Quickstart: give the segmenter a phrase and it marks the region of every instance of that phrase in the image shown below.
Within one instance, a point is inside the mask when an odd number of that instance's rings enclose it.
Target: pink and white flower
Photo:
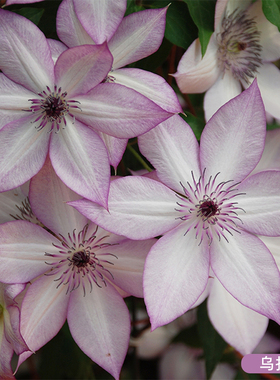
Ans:
[[[172,113],[178,113],[182,111],[181,107],[176,94],[163,78],[150,72],[134,68],[121,68],[127,65],[150,55],[158,50],[163,39],[165,27],[165,20],[167,8],[159,9],[149,9],[131,14],[123,18],[126,7],[126,0],[115,1],[111,0],[64,0],[59,7],[57,15],[57,32],[59,37],[67,46],[72,47],[87,44],[100,44],[107,41],[109,49],[113,57],[112,67],[107,77],[108,81],[131,88],[144,95],[165,110]],[[99,135],[103,140],[109,152],[110,163],[116,168],[126,147],[127,139],[119,139],[100,132]]]
[[[272,62],[280,59],[280,34],[277,27],[269,22],[263,14],[261,0],[252,3],[251,0],[240,1],[232,0],[218,0],[216,4],[215,19],[215,29],[203,58],[201,54],[201,47],[198,39],[194,41],[180,60],[175,78],[182,93],[201,93],[206,91],[204,102],[205,117],[207,121],[219,108],[229,100],[241,93],[242,87],[247,88],[256,76],[266,111],[276,118],[280,118],[279,100],[280,73],[278,68]]]
[[[201,137],[200,148],[190,127],[178,116],[174,116],[139,138],[140,150],[156,168],[158,177],[163,183],[146,178],[134,176],[117,179],[111,184],[108,203],[109,212],[86,199],[70,203],[89,218],[108,230],[135,239],[146,239],[154,236],[163,235],[151,249],[146,261],[144,273],[144,296],[153,329],[175,319],[193,306],[204,291],[208,282],[210,267],[225,289],[242,304],[278,322],[279,318],[280,295],[279,291],[280,281],[278,268],[269,250],[256,235],[278,236],[280,232],[280,171],[266,171],[247,177],[260,160],[264,145],[266,129],[265,114],[257,84],[255,81],[248,89],[222,107],[206,125]]]
[[[19,364],[55,336],[67,319],[72,336],[81,349],[94,361],[118,379],[128,347],[130,332],[130,318],[123,297],[130,295],[143,298],[142,278],[145,258],[155,240],[133,241],[106,231],[89,221],[65,202],[81,199],[57,177],[48,158],[43,168],[30,182],[30,201],[33,212],[44,226],[44,228],[24,220],[19,220],[5,223],[0,226],[0,258],[1,262],[0,275],[1,281],[9,283],[24,283],[32,281],[22,301],[21,318],[21,333],[31,351],[20,355]]]
[[[129,138],[145,132],[172,115],[142,95],[131,89],[115,83],[102,83],[111,68],[112,57],[106,44],[77,46],[62,52],[54,65],[49,44],[42,32],[30,21],[19,15],[8,11],[0,10],[0,67],[3,72],[0,77],[1,100],[0,109],[1,122],[0,127],[0,174],[1,178],[0,191],[5,191],[21,185],[37,173],[44,164],[48,151],[53,166],[59,177],[72,189],[83,196],[93,200],[106,207],[110,173],[109,161],[106,147],[96,132],[101,132],[121,138]]]

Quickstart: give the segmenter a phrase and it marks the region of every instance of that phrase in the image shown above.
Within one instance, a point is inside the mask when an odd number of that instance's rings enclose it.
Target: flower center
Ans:
[[[36,114],[36,118],[32,123],[37,123],[36,128],[39,130],[43,129],[48,123],[50,126],[50,131],[56,128],[57,133],[60,130],[61,124],[63,129],[66,125],[66,116],[68,115],[74,119],[74,116],[71,112],[71,108],[80,108],[75,104],[79,101],[71,100],[66,100],[67,92],[62,92],[62,88],[58,88],[55,84],[53,92],[47,85],[46,90],[38,94],[39,98],[29,99],[32,104],[27,111],[32,112]]]
[[[113,275],[107,267],[114,265],[114,262],[108,261],[108,257],[117,259],[117,256],[106,251],[106,248],[112,245],[112,244],[104,242],[108,236],[103,236],[98,239],[96,235],[98,228],[97,226],[93,234],[86,238],[88,227],[88,224],[77,235],[74,229],[72,234],[69,233],[67,238],[60,235],[61,238],[60,245],[52,243],[58,249],[58,253],[56,254],[45,253],[45,255],[53,258],[53,262],[45,262],[53,268],[45,275],[56,275],[60,276],[53,281],[59,281],[57,288],[62,285],[67,285],[66,294],[76,289],[82,284],[85,296],[87,287],[92,291],[93,282],[101,289],[102,285],[107,286],[108,276],[110,280],[114,279]]]
[[[217,35],[218,51],[218,57],[219,65],[224,73],[226,69],[231,71],[235,79],[246,82],[248,85],[250,82],[249,78],[254,78],[258,69],[262,64],[261,55],[262,46],[260,44],[260,33],[257,28],[255,20],[248,17],[246,11],[239,11],[236,9],[233,13],[225,15],[222,21],[220,31]]]
[[[90,252],[84,249],[74,253],[72,259],[69,259],[73,264],[75,266],[78,268],[82,268],[86,267],[90,260]]]
[[[175,210],[183,214],[178,218],[187,223],[187,229],[185,234],[193,228],[196,232],[196,237],[201,243],[204,238],[208,239],[210,245],[215,235],[220,241],[221,237],[228,241],[226,233],[230,234],[234,231],[239,233],[240,224],[242,222],[238,215],[241,209],[238,205],[234,198],[245,193],[238,193],[237,187],[238,183],[231,184],[231,181],[217,183],[218,172],[214,177],[210,176],[207,182],[205,178],[205,169],[197,182],[192,174],[193,184],[187,182],[188,188],[181,183],[183,190],[183,195],[176,194],[181,201],[177,203],[180,208]]]
[[[198,206],[199,209],[197,215],[198,216],[202,215],[202,216],[206,218],[205,220],[211,217],[216,215],[219,209],[219,208],[216,202],[209,198],[209,199],[201,201],[200,200],[200,204]]]

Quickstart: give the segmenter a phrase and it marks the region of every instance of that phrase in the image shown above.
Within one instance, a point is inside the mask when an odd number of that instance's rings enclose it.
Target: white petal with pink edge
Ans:
[[[205,118],[207,122],[215,113],[218,109],[228,101],[240,94],[242,90],[239,81],[233,78],[232,74],[228,71],[224,72],[226,73],[220,75],[216,82],[213,85],[206,93],[204,99],[204,104]]]
[[[95,362],[111,374],[118,380],[123,362],[127,352],[130,332],[130,320],[127,308],[122,298],[114,288],[109,283],[101,288],[94,285],[90,293],[89,289],[85,296],[81,286],[71,293],[67,316],[69,326],[72,336],[81,349]]]
[[[280,72],[278,68],[274,64],[270,63],[264,63],[258,70],[257,76],[259,87],[263,101],[266,111],[270,113],[274,117],[278,119],[280,118],[279,101],[280,103],[280,93],[279,89],[280,83]]]
[[[279,192],[280,182],[280,171],[263,171],[249,177],[238,186],[238,191],[245,194],[238,197],[238,206],[246,212],[239,215],[242,222],[241,226],[248,231],[254,234],[272,236],[276,236],[280,235],[280,196]]]
[[[158,241],[151,249],[146,260],[144,271],[144,297],[153,330],[158,327],[168,323],[172,321],[190,309],[204,291],[208,282],[209,270],[209,249],[208,244],[205,239],[199,246],[199,242],[195,237],[195,230],[190,230],[185,236],[186,228],[182,222],[182,224],[162,237]]]
[[[56,252],[52,244],[53,242],[57,242],[56,238],[46,231],[43,228],[26,221],[15,221],[5,223],[0,226],[0,232],[1,244],[0,248],[1,266],[0,276],[1,282],[8,283],[25,283],[35,278],[49,269],[45,263],[46,259],[45,252],[53,253]]]
[[[264,108],[256,80],[252,85],[238,96],[222,106],[206,125],[201,136],[200,150],[201,170],[205,168],[213,175],[220,172],[219,180],[224,181],[233,180],[237,182],[244,179],[254,168],[257,164],[261,157],[264,147],[266,128],[266,122]]]
[[[178,115],[177,114],[165,121],[147,133],[138,137],[139,147],[141,152],[152,164],[156,168],[158,176],[163,183],[179,193],[183,193],[182,183],[192,182],[192,171],[196,179],[200,177],[199,156],[199,148],[198,143],[189,125]]]
[[[214,33],[210,40],[205,54],[203,59],[201,53],[201,46],[198,39],[193,42],[183,56],[178,65],[177,71],[174,76],[182,93],[200,93],[209,89],[216,81],[220,74],[220,70],[218,66],[217,55],[217,45]]]
[[[57,334],[63,325],[66,319],[69,295],[66,295],[66,287],[62,286],[57,289],[57,282],[54,281],[54,276],[44,276],[44,275],[31,284],[26,293],[22,304],[21,315],[21,332],[30,349],[34,352],[43,346]],[[31,355],[31,352],[20,354],[18,366]],[[45,263],[45,268],[47,271],[50,267]]]
[[[63,92],[67,92],[67,97],[70,98],[78,94],[85,94],[101,82],[107,76],[112,64],[112,57],[109,51],[106,42],[102,45],[87,45],[79,46],[68,49],[59,56],[55,66],[55,73],[56,83],[58,87],[61,87]]]
[[[113,277],[112,283],[115,284],[129,294],[134,296],[143,298],[143,273],[145,260],[148,253],[151,248],[156,241],[155,239],[139,241],[124,239],[124,240],[114,244],[98,250],[98,258],[104,252],[108,252],[116,256],[118,260],[114,260],[114,265],[109,265],[105,267],[112,273]]]
[[[56,20],[57,26],[57,33],[61,41],[65,43],[69,47],[80,46],[78,45],[94,44],[92,39],[85,30],[81,24],[75,12],[74,7],[73,0],[64,0],[60,5],[57,12],[57,16]]]
[[[133,89],[142,94],[165,110],[169,112],[176,113],[183,112],[177,96],[172,87],[168,85],[166,81],[160,76],[147,71],[134,68],[132,69],[126,68],[113,71],[110,75],[114,78],[114,82],[118,83]]]
[[[105,0],[107,1],[99,0],[92,1],[90,0],[73,0],[74,8],[77,16],[84,28],[91,37],[96,44],[101,44],[112,37],[119,25],[124,15],[126,8],[126,0],[120,0],[117,1],[113,0]]]
[[[1,46],[0,57],[0,63],[1,69],[9,78],[30,90],[35,92],[39,92],[47,86],[52,86],[54,80],[53,63],[48,43],[43,33],[30,21],[24,17],[9,11],[0,10],[0,42]]]
[[[75,227],[78,234],[87,223],[87,219],[82,215],[67,204],[67,202],[82,198],[65,185],[56,174],[48,157],[43,167],[37,175],[32,178],[30,185],[29,199],[31,206],[33,212],[41,222],[53,232],[58,235],[61,234],[65,237],[67,237],[68,233],[72,233]]]
[[[132,13],[123,19],[116,32],[108,44],[111,52],[114,58],[114,61],[112,69],[114,70],[146,57],[158,50],[164,36],[165,24],[165,20],[167,8],[161,9],[148,9],[143,11]]]
[[[108,154],[110,163],[115,169],[116,170],[118,165],[120,162],[122,158],[125,151],[127,145],[128,139],[122,139],[111,136],[102,132],[96,131],[96,132],[100,137],[104,143],[107,149]]]
[[[210,320],[214,327],[225,340],[239,352],[243,355],[250,354],[257,345],[265,333],[268,323],[268,318],[243,305],[234,298],[220,283],[218,279],[214,279],[207,305]]]
[[[153,102],[141,94],[128,87],[113,83],[104,83],[99,85],[85,95],[76,96],[74,99],[80,102],[80,109],[76,109],[73,113],[77,119],[97,130],[115,137],[122,138],[131,138],[137,136],[146,132],[161,122],[172,116],[172,114],[165,111]]]
[[[0,145],[0,174],[1,178],[0,187],[0,191],[7,191],[20,185],[27,181],[39,171],[43,165],[47,155],[49,147],[49,140],[50,136],[46,129],[38,131],[32,123],[34,117],[32,115],[12,122],[3,127],[0,133],[1,134]]]
[[[0,74],[0,86],[1,90],[0,95],[0,129],[5,125],[12,121],[17,120],[27,115],[23,110],[28,110],[31,104],[29,101],[30,98],[34,98],[34,93],[28,90],[24,87],[12,81],[7,77],[4,74]]]
[[[138,176],[128,177],[117,179],[111,182],[108,203],[108,211],[96,204],[86,200],[80,200],[68,203],[84,215],[105,229],[119,235],[123,235],[129,238],[137,240],[145,240],[159,235],[166,232],[175,227],[182,221],[178,219],[178,212],[175,210],[177,198],[175,193],[161,183],[148,178]]]
[[[108,157],[106,149],[102,141],[96,133],[76,120],[74,126],[69,116],[66,118],[67,122],[65,129],[61,129],[58,134],[52,133],[50,147],[50,158],[55,171],[62,181],[75,192],[106,207],[107,203],[108,192],[110,176],[110,170]]]
[[[257,28],[260,33],[260,43],[262,47],[261,56],[264,62],[275,61],[280,58],[280,34],[278,28],[270,22],[268,20],[265,16],[262,10],[262,1],[258,0],[252,4],[248,9],[247,14],[248,12],[249,17],[253,18],[256,23]]]
[[[280,319],[279,316],[280,298],[279,293],[280,279],[280,275],[274,259],[269,251],[259,238],[244,231],[241,231],[228,238],[228,241],[222,238],[219,242],[216,237],[212,242],[210,249],[210,254],[211,266],[215,275],[230,294],[237,299],[240,303],[274,320],[279,323]]]

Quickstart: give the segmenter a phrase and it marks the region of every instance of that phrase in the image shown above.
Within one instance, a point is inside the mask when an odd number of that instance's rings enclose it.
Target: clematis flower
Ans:
[[[266,111],[276,118],[280,118],[279,99],[280,74],[278,69],[272,62],[280,59],[280,34],[277,27],[269,22],[265,17],[262,11],[262,1],[258,0],[252,4],[250,0],[243,1],[227,0],[218,0],[216,4],[215,19],[215,31],[211,38],[204,57],[201,56],[201,47],[198,39],[194,41],[180,60],[175,78],[182,93],[201,93],[206,91],[204,102],[205,117],[207,121],[226,102],[241,93],[242,87],[247,88],[256,76]]]
[[[112,64],[112,57],[106,45],[85,45],[66,50],[58,58],[54,66],[49,44],[42,32],[30,21],[19,15],[8,11],[0,10],[0,67],[3,72],[0,77],[1,100],[0,111],[1,118],[0,133],[0,172],[1,178],[0,191],[6,191],[21,185],[37,173],[44,164],[48,151],[53,166],[59,177],[73,190],[85,197],[94,200],[106,207],[110,174],[110,170],[107,151],[104,144],[95,131],[100,131],[122,138],[128,138],[145,132],[171,115],[142,95],[127,87],[112,83],[101,83],[107,76]]]
[[[121,68],[127,65],[146,57],[158,50],[164,36],[166,12],[168,8],[145,10],[131,14],[123,18],[126,7],[126,0],[115,1],[111,0],[104,1],[100,0],[63,0],[57,12],[57,32],[59,37],[68,47],[72,47],[85,44],[101,44],[108,40],[108,47],[113,57],[112,67],[107,76],[107,80],[133,89],[150,99],[166,111],[173,113],[183,112],[176,94],[163,78],[150,72],[134,68]],[[100,132],[99,135],[103,140],[109,152],[110,163],[116,168],[121,159],[127,144],[127,139],[119,139]]]
[[[21,284],[15,284],[11,285],[0,283],[0,353],[1,351],[0,360],[0,379],[14,379],[14,378],[10,363],[14,352],[15,351],[17,355],[29,350],[20,332],[20,311],[18,306],[14,299],[25,289],[25,285]]]
[[[202,294],[208,282],[210,268],[227,291],[242,304],[279,323],[279,272],[271,253],[256,235],[276,236],[280,234],[280,198],[279,193],[280,171],[265,171],[246,178],[257,164],[263,151],[266,130],[265,113],[257,84],[255,81],[247,90],[223,106],[206,125],[201,136],[200,150],[191,128],[178,116],[174,116],[139,138],[140,150],[154,166],[162,183],[139,176],[127,177],[115,180],[111,185],[108,202],[109,212],[95,203],[83,199],[69,203],[86,216],[111,232],[122,234],[133,239],[146,239],[154,236],[163,235],[151,249],[146,261],[144,273],[144,296],[153,329],[170,322],[191,308]]]
[[[155,239],[144,241],[133,241],[106,231],[89,221],[65,202],[81,198],[66,186],[55,174],[48,158],[46,163],[37,175],[30,182],[30,202],[34,215],[43,223],[44,228],[24,220],[9,222],[0,225],[0,257],[1,262],[0,277],[2,281],[23,283],[32,281],[22,301],[21,322],[21,332],[31,351],[20,355],[19,364],[55,336],[67,319],[72,336],[81,349],[94,361],[118,379],[128,347],[130,332],[130,318],[123,297],[129,295],[143,297],[142,281],[144,262],[147,254]]]
[[[243,355],[252,353],[263,337],[267,329],[268,323],[269,321],[267,317],[243,305],[224,288],[217,278],[214,277],[209,279],[209,295],[207,305],[209,318],[214,327],[227,343],[228,343]],[[270,249],[269,245],[266,246]]]

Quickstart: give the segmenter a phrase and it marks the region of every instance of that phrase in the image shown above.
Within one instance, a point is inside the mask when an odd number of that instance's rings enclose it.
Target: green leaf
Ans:
[[[198,320],[198,330],[200,339],[202,343],[203,348],[206,367],[206,374],[208,380],[211,376],[216,366],[219,362],[227,345],[227,344],[223,339],[217,332],[212,325],[208,317],[207,308],[207,301],[204,301],[198,308],[197,318]]]
[[[187,5],[183,2],[174,1],[176,2],[172,2],[168,9],[166,18],[166,22],[165,37],[172,43],[182,48],[187,49],[196,38],[197,38],[198,32],[197,28],[192,19],[189,13]]]
[[[279,122],[278,124],[275,120],[273,123],[267,124],[267,130],[272,130],[280,128]]]
[[[173,44],[183,48],[187,49],[193,41],[197,38],[198,34],[198,30],[191,17],[187,6],[184,2],[176,0],[177,1],[163,0],[157,0],[150,3],[151,4],[145,3],[145,5],[154,8],[161,8],[169,6],[167,12],[166,19],[165,38],[169,40]]]
[[[197,326],[196,324],[194,325],[186,328],[182,330],[176,335],[172,341],[172,343],[183,343],[189,346],[197,348],[201,347],[201,343],[198,334]]]
[[[236,375],[234,379],[235,380],[260,380],[261,378],[259,374],[251,374],[244,372],[241,368]]]
[[[127,0],[127,10],[126,8],[125,16],[129,15],[129,14],[137,12],[146,9],[140,5],[137,5],[135,0]]]
[[[262,0],[262,6],[263,12],[268,21],[277,26],[279,31],[280,31],[280,0]]]
[[[14,12],[25,17],[34,23],[34,24],[38,26],[39,23],[42,16],[44,12],[44,9],[38,8],[31,8],[25,7],[27,8],[22,8],[18,10],[15,10]]]
[[[162,64],[167,58],[170,52],[172,47],[172,43],[165,38],[164,38],[162,43],[158,50],[156,52],[149,56],[129,65],[129,67],[134,67],[153,72],[155,72],[158,67],[162,65]]]
[[[74,341],[71,335],[67,324],[65,324],[58,334],[39,351],[41,352],[39,370],[40,378],[45,379],[95,379],[93,369],[95,365],[88,356],[83,353]]]
[[[188,112],[185,112],[186,116],[181,114],[180,116],[189,124],[193,131],[197,140],[200,140],[201,134],[204,128],[205,124],[204,119],[202,118],[197,117]]]
[[[214,26],[215,6],[216,0],[183,0],[187,3],[189,10],[191,16],[198,29],[198,34],[199,40],[201,44],[201,48],[202,56],[204,56],[211,36],[214,30]]]

